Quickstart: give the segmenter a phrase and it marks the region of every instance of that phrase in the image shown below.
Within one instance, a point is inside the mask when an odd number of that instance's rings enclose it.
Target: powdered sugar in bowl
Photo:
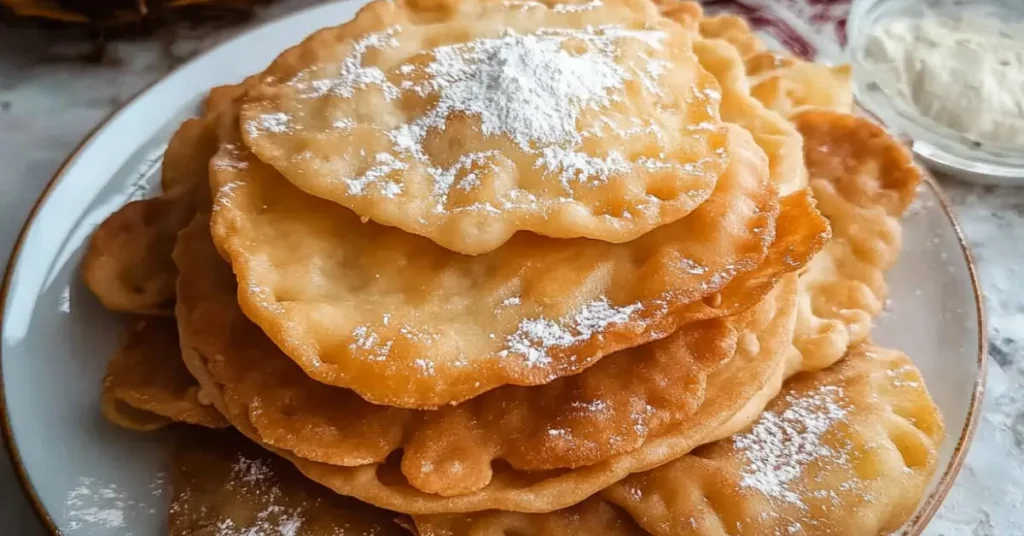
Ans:
[[[850,12],[848,50],[854,71],[855,94],[859,105],[886,123],[889,128],[912,139],[915,152],[935,169],[980,182],[1020,184],[1024,179],[1024,4],[1013,0],[855,0]]]

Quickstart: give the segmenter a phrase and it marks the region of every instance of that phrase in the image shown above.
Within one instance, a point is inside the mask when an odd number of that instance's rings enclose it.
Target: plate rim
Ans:
[[[988,339],[986,311],[973,254],[953,211],[951,202],[934,176],[921,165],[924,176],[923,185],[927,186],[938,199],[940,208],[951,225],[967,267],[976,309],[978,336],[977,372],[966,419],[961,430],[950,461],[939,478],[935,488],[919,505],[916,512],[902,527],[905,536],[919,536],[937,512],[955,482],[965,460],[979,423],[987,379],[988,361],[987,357]],[[197,55],[149,83],[110,113],[87,133],[56,170],[38,197],[20,229],[7,261],[0,293],[0,326],[3,326],[9,303],[9,293],[13,274],[17,268],[30,230],[36,225],[40,211],[65,176],[67,171],[86,151],[101,131],[158,84],[206,57],[216,54],[222,49],[258,30],[294,18],[302,17],[308,12],[324,8],[326,4],[317,4],[255,25]],[[15,442],[8,409],[3,370],[3,348],[0,344],[0,432],[21,491],[30,503],[35,516],[50,536],[61,536],[62,532],[42,502],[29,476]]]

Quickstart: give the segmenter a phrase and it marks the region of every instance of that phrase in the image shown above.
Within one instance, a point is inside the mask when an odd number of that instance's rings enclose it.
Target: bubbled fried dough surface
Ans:
[[[287,462],[261,449],[235,432],[187,430],[182,432],[171,459],[172,496],[168,519],[168,535],[174,536],[408,536],[408,532],[396,523],[397,515],[335,494],[303,477]]]
[[[699,33],[706,38],[722,40],[729,43],[735,47],[741,57],[745,58],[765,50],[765,45],[754,33],[746,19],[735,15],[726,14],[701,18],[699,25]]]
[[[492,252],[520,230],[561,238],[586,237],[614,243],[627,242],[690,213],[711,195],[729,160],[726,135],[718,115],[718,85],[698,64],[690,49],[691,34],[660,18],[653,5],[640,0],[504,2],[469,0],[402,0],[372,2],[350,23],[320,31],[280,56],[265,72],[265,82],[248,94],[241,118],[246,145],[303,191],[348,207],[362,217],[428,238],[448,249],[470,255]]]
[[[801,279],[801,303],[795,345],[808,356],[818,356],[818,367],[829,366],[850,348],[868,338],[874,317],[882,312],[888,292],[884,274],[895,262],[902,247],[900,218],[915,196],[922,174],[914,164],[909,150],[878,126],[867,119],[840,112],[822,111],[803,111],[792,118],[804,138],[804,149],[813,191],[819,208],[833,226],[833,240],[811,261]]]
[[[402,511],[458,511],[494,508],[538,509],[565,506],[578,501],[633,470],[671,458],[677,450],[692,448],[715,422],[723,421],[761,386],[782,357],[772,350],[791,338],[795,308],[795,277],[788,276],[763,303],[743,314],[735,352],[729,362],[729,372],[709,375],[719,383],[705,391],[715,396],[701,404],[697,412],[665,428],[660,437],[649,439],[640,449],[591,466],[567,471],[516,471],[507,464],[494,464],[498,469],[484,488],[465,495],[445,497],[416,490],[403,476],[400,455],[381,462],[351,468],[312,462],[281,448],[273,449],[296,463],[306,472],[336,491]],[[291,439],[288,432],[264,439],[274,421],[272,413],[281,409],[277,404],[263,404],[253,393],[272,397],[290,382],[284,375],[304,376],[290,361],[279,355],[263,364],[256,359],[272,345],[256,348],[259,331],[239,314],[224,314],[224,304],[230,305],[230,293],[217,288],[231,282],[231,276],[210,243],[202,221],[183,232],[174,256],[180,269],[178,315],[186,364],[233,424],[251,438],[263,442]],[[326,431],[320,439],[339,441],[337,452],[358,455],[374,456],[382,460],[401,440],[404,433],[417,431],[408,411],[366,404],[357,398],[342,399],[348,391],[334,388],[339,394],[331,398],[327,411],[316,406],[303,409],[319,416],[330,416],[331,421],[303,420],[299,410],[282,413],[305,424],[320,424],[302,431],[311,443],[318,443],[316,431]],[[467,447],[474,446],[472,432],[486,428],[433,428],[438,441],[449,435],[467,435]],[[244,377],[231,378],[230,359],[235,355],[248,359],[250,366],[233,372]],[[281,365],[260,379],[263,367]],[[446,452],[453,458],[474,453]],[[375,408],[393,413],[367,414]],[[377,422],[392,425],[375,429]],[[793,250],[785,246],[780,255]],[[434,415],[438,412],[419,412],[423,415]],[[228,384],[217,381],[228,377]],[[658,392],[656,385],[647,391]]]
[[[911,516],[936,468],[938,447],[944,434],[940,415],[912,361],[898,351],[859,345],[845,360],[821,372],[801,374],[788,382],[783,392],[750,429],[645,475],[635,475],[610,488],[603,495],[632,514],[652,535],[678,534],[683,527],[697,525],[696,534],[781,535],[798,527],[797,533],[813,535],[884,535],[899,528]]]
[[[582,371],[609,353],[664,337],[686,322],[730,314],[757,301],[716,310],[717,294],[734,278],[762,264],[775,233],[779,199],[768,179],[764,154],[742,128],[729,126],[730,163],[713,196],[690,215],[623,245],[585,239],[563,240],[522,233],[488,255],[467,256],[454,253],[423,238],[360,219],[350,211],[302,192],[238,144],[227,141],[211,162],[210,172],[215,198],[211,226],[216,247],[229,260],[238,280],[238,298],[244,312],[315,380],[352,389],[370,402],[423,409],[464,400],[503,384],[536,385]],[[696,316],[691,305],[712,295]]]
[[[343,494],[351,495],[371,503],[410,513],[439,513],[470,512],[491,509],[538,512],[570,506],[631,473],[648,469],[672,460],[700,444],[717,438],[713,435],[758,392],[777,367],[788,339],[792,334],[795,282],[791,277],[785,279],[762,303],[743,314],[743,331],[730,367],[708,377],[705,401],[694,414],[666,428],[660,436],[648,439],[639,449],[591,465],[563,471],[516,471],[497,463],[494,475],[487,486],[473,493],[449,497],[423,493],[408,485],[398,472],[398,467],[391,463],[376,467],[343,468],[291,458],[293,462],[309,477]]]
[[[727,14],[700,19],[700,34],[709,39],[721,40],[733,46],[744,62],[746,74],[749,79],[750,94],[768,108],[786,117],[808,108],[829,109],[848,113],[852,111],[853,101],[850,65],[844,64],[834,66],[806,61],[783,52],[764,50],[764,45],[743,18]]]
[[[849,113],[853,111],[853,93],[851,81],[852,71],[848,64],[833,66],[796,59],[789,61],[775,62],[776,67],[760,70],[771,62],[760,57],[772,53],[759,53],[747,59],[747,72],[751,79],[752,95],[768,107],[787,117],[806,109],[824,109],[840,111]]]
[[[166,314],[173,308],[175,273],[170,257],[177,231],[192,218],[188,205],[180,196],[132,201],[110,216],[97,228],[89,242],[82,264],[82,277],[88,288],[108,310],[150,315]]]
[[[773,109],[762,104],[752,93],[751,82],[748,78],[749,73],[746,69],[743,43],[736,43],[738,36],[745,36],[739,40],[758,39],[753,33],[742,33],[738,31],[725,36],[733,40],[726,40],[721,33],[713,31],[717,26],[713,23],[707,33],[694,40],[693,49],[701,66],[714,76],[722,91],[720,115],[723,121],[734,123],[750,131],[756,142],[768,155],[771,181],[785,194],[807,186],[807,173],[803,165],[801,140],[793,125]],[[701,6],[695,2],[676,0],[659,0],[655,2],[662,15],[690,31],[697,32],[705,20]],[[768,53],[755,53],[759,56]]]
[[[706,377],[730,365],[741,333],[733,316],[688,324],[666,339],[613,354],[582,373],[535,387],[503,386],[460,404],[433,411],[402,410],[366,403],[346,389],[327,386],[309,379],[242,315],[235,299],[233,278],[210,244],[206,224],[199,221],[183,233],[177,256],[181,269],[178,316],[185,339],[203,355],[216,357],[196,364],[210,381],[203,386],[220,396],[227,412],[248,420],[263,442],[306,459],[347,466],[385,461],[386,456],[399,449],[402,475],[418,490],[447,495],[470,493],[490,483],[493,462],[500,459],[516,470],[544,470],[588,465],[641,447],[645,441],[690,418],[706,396]],[[815,211],[807,193],[784,198],[779,221],[781,231],[760,268],[738,277],[722,291],[720,308],[747,301],[770,290],[783,275],[798,269],[828,240],[828,230],[823,218],[807,218]]]
[[[751,94],[751,87],[744,70],[743,61],[736,48],[725,41],[714,39],[695,39],[694,50],[702,66],[714,76],[722,88],[722,98],[721,115],[724,120],[738,125],[751,132],[755,141],[765,152],[769,160],[770,175],[773,183],[784,194],[806,187],[809,181],[803,160],[801,136],[794,126],[781,115],[766,107]]]
[[[176,324],[173,319],[149,318],[134,320],[127,331],[124,342],[108,363],[103,383],[101,402],[103,413],[108,420],[123,427],[143,431],[153,430],[174,422],[182,422],[209,427],[224,427],[228,424],[214,407],[200,403],[199,386],[184,366],[179,348]]]
[[[791,118],[805,139],[805,159],[815,178],[828,181],[845,198],[855,205],[864,208],[877,207],[889,214],[901,215],[915,198],[915,193],[922,176],[915,164],[910,150],[879,125],[866,118],[840,111],[822,110],[807,110]]]
[[[221,103],[238,90],[219,88],[212,92],[207,104],[209,114],[185,121],[173,135],[163,156],[161,178],[162,194],[158,197],[130,202],[107,218],[93,234],[82,262],[83,278],[87,286],[107,309],[140,314],[168,314],[173,308],[175,279],[177,275],[171,256],[177,233],[192,220],[199,205],[209,205],[209,187],[206,179],[208,163],[218,148],[215,124]]]
[[[677,460],[650,471],[629,476],[576,507],[547,514],[482,513],[471,516],[414,516],[420,535],[542,535],[542,528],[557,523],[588,524],[586,512],[623,511],[651,535],[676,536],[680,534],[774,536],[801,534],[813,536],[874,536],[898,529],[913,513],[936,467],[938,445],[943,439],[943,427],[937,408],[926,391],[921,376],[907,357],[896,351],[861,345],[840,363],[822,371],[801,374],[787,382],[781,394],[749,428],[729,438],[704,446]],[[617,534],[611,524],[588,534]]]

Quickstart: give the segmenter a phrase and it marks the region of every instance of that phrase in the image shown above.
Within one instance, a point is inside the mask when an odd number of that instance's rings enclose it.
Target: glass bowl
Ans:
[[[960,133],[925,116],[899,96],[889,78],[866,58],[866,48],[873,29],[881,23],[897,18],[921,19],[929,13],[954,17],[971,10],[1009,22],[1024,23],[1024,0],[854,0],[850,10],[847,29],[848,35],[847,53],[853,68],[854,92],[858,105],[881,121],[897,134],[912,139],[913,149],[925,162],[938,171],[965,178],[987,183],[1024,185],[1024,147],[983,142]],[[1014,36],[1024,40],[1024,35]]]

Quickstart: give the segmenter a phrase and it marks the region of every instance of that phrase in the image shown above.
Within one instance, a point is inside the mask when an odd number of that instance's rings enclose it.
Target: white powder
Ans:
[[[555,4],[552,9],[555,13],[569,13],[587,11],[593,10],[604,5],[603,4],[602,0],[592,0],[581,4]]]
[[[398,170],[406,170],[408,166],[388,153],[380,152],[375,155],[374,165],[367,172],[360,176],[345,180],[349,188],[349,193],[353,195],[359,195],[364,193],[366,188],[369,184],[382,184],[381,191],[385,196],[393,198],[403,190],[401,184],[394,181],[382,181],[392,172]]]
[[[252,521],[242,526],[229,518],[225,518],[216,523],[216,536],[297,536],[304,522],[302,507],[287,507],[280,505],[285,498],[275,481],[275,476],[272,469],[265,460],[247,458],[241,455],[234,465],[226,487],[233,490],[240,490],[238,495],[249,497],[251,502],[258,504],[265,504]]]
[[[427,376],[431,376],[435,375],[435,368],[434,363],[423,358],[414,360],[414,364],[421,373],[423,375]]]
[[[310,72],[302,72],[288,84],[303,91],[303,96],[315,98],[331,95],[343,97],[352,97],[357,90],[373,86],[381,88],[385,99],[391,100],[399,96],[399,90],[387,80],[384,72],[376,67],[366,67],[362,65],[364,55],[368,50],[399,47],[399,43],[394,36],[401,31],[401,27],[393,27],[383,32],[367,34],[353,44],[353,52],[339,64],[337,74],[328,78],[310,78]]]
[[[608,410],[609,407],[606,401],[600,400],[594,400],[588,403],[579,401],[575,401],[571,403],[571,408],[590,413],[604,412]]]
[[[268,481],[273,477],[273,473],[265,461],[256,459],[252,460],[242,457],[233,465],[232,480],[236,480],[240,483],[250,485],[261,484]]]
[[[348,347],[354,354],[360,354],[366,359],[372,361],[384,361],[389,357],[393,344],[392,340],[382,341],[376,332],[371,326],[366,325],[356,326],[352,333],[353,341]]]
[[[347,118],[343,118],[333,122],[331,126],[336,129],[340,130],[345,131],[353,129],[356,125],[352,119]]]
[[[687,273],[693,275],[702,275],[707,272],[708,268],[695,262],[693,260],[684,258],[679,263],[678,268]]]
[[[544,147],[542,156],[537,160],[536,165],[543,168],[550,173],[557,173],[564,188],[568,191],[572,190],[571,182],[594,183],[607,181],[612,174],[626,173],[630,171],[631,166],[620,152],[612,150],[606,157],[601,158],[591,156],[585,153],[559,147]],[[665,163],[666,167],[671,167],[670,164]]]
[[[548,436],[554,438],[559,438],[567,440],[571,440],[572,438],[571,431],[567,429],[556,428],[554,429],[549,429],[547,432]]]
[[[287,114],[280,112],[261,115],[257,120],[251,120],[246,123],[246,128],[250,137],[256,137],[265,132],[276,134],[283,134],[293,131],[293,127],[291,117]]]
[[[575,183],[595,184],[634,170],[666,170],[678,165],[646,156],[632,163],[621,153],[589,154],[582,151],[584,136],[576,129],[583,110],[602,108],[622,99],[626,80],[638,80],[648,91],[659,92],[658,82],[669,64],[649,57],[650,51],[661,49],[666,34],[659,30],[633,30],[616,26],[603,26],[584,29],[543,29],[527,35],[508,30],[501,36],[433,48],[433,60],[425,64],[405,64],[395,69],[390,80],[380,68],[362,66],[363,57],[370,48],[395,48],[400,27],[365,36],[356,42],[351,53],[339,64],[338,71],[321,80],[322,73],[303,72],[290,82],[308,99],[331,95],[351,97],[356,90],[377,86],[389,100],[406,92],[437,98],[430,109],[413,121],[384,132],[393,143],[393,154],[378,153],[368,169],[358,177],[347,179],[350,195],[363,195],[374,189],[392,197],[401,194],[400,182],[387,182],[388,175],[407,170],[402,160],[420,162],[434,182],[435,211],[444,212],[449,193],[454,186],[468,192],[479,185],[478,170],[515,165],[497,151],[468,153],[447,167],[438,167],[428,156],[423,144],[429,132],[443,130],[453,116],[478,117],[483,136],[506,136],[527,154],[537,155],[535,168],[558,177],[568,193]],[[641,41],[649,52],[637,52],[638,61],[619,65],[619,42],[623,40]],[[513,188],[501,201],[503,207],[528,206],[537,200]],[[554,6],[556,12],[567,13],[600,8],[601,0],[581,4]],[[615,129],[622,136],[635,133],[663,135],[652,121],[640,128]],[[481,203],[464,209],[496,212],[499,208]],[[275,119],[261,119],[274,128],[286,128]],[[335,121],[334,128],[349,128],[349,120]]]
[[[211,164],[214,169],[228,171],[238,171],[248,169],[248,162],[244,160],[242,151],[237,145],[231,144],[224,144],[211,160]]]
[[[865,48],[865,59],[881,77],[883,84],[890,82],[888,89],[927,117],[957,132],[979,141],[1016,146],[1024,145],[1024,24],[1003,22],[999,18],[978,12],[960,10],[954,14],[927,13],[921,19],[897,18],[881,23],[873,32]]]
[[[805,467],[816,460],[827,458],[833,463],[839,464],[846,463],[845,453],[834,450],[823,443],[821,437],[846,416],[847,410],[840,404],[844,393],[839,386],[823,386],[811,392],[796,396],[790,395],[786,397],[789,407],[780,414],[765,411],[750,431],[733,437],[733,446],[747,458],[747,463],[741,473],[741,486],[755,490],[768,497],[803,506],[799,492],[791,489],[790,485],[799,479]]]
[[[618,307],[612,306],[606,297],[586,304],[582,308],[567,319],[553,320],[543,318],[525,319],[520,322],[516,332],[506,338],[505,349],[500,352],[498,356],[521,355],[529,366],[543,366],[551,363],[550,349],[565,348],[587,340],[602,333],[612,326],[629,322],[634,314],[642,310],[643,306],[639,303]]]
[[[433,111],[420,121],[423,130],[441,127],[452,114],[463,113],[480,117],[483,134],[490,136],[502,134],[511,137],[521,149],[531,150],[533,143],[546,144],[579,140],[576,123],[582,108],[608,105],[613,100],[609,90],[620,87],[630,75],[615,62],[610,39],[597,34],[562,30],[546,30],[538,33],[521,35],[510,32],[500,38],[484,39],[434,49],[434,60],[424,70],[431,76],[421,90],[439,95],[439,102]],[[562,47],[572,37],[592,45],[586,53],[574,55]]]
[[[506,307],[517,306],[521,304],[521,298],[518,296],[512,296],[502,301],[499,307]]]
[[[515,10],[522,12],[535,8],[542,8],[546,7],[545,4],[531,0],[504,0],[503,5],[506,9]]]
[[[132,532],[125,530],[138,515],[157,514],[155,510],[137,502],[130,500],[127,493],[114,484],[103,482],[95,478],[80,477],[75,488],[66,494],[63,514],[67,522],[65,533],[68,536],[83,535],[106,535],[131,536]],[[164,474],[160,473],[148,488],[155,497],[162,493]]]

